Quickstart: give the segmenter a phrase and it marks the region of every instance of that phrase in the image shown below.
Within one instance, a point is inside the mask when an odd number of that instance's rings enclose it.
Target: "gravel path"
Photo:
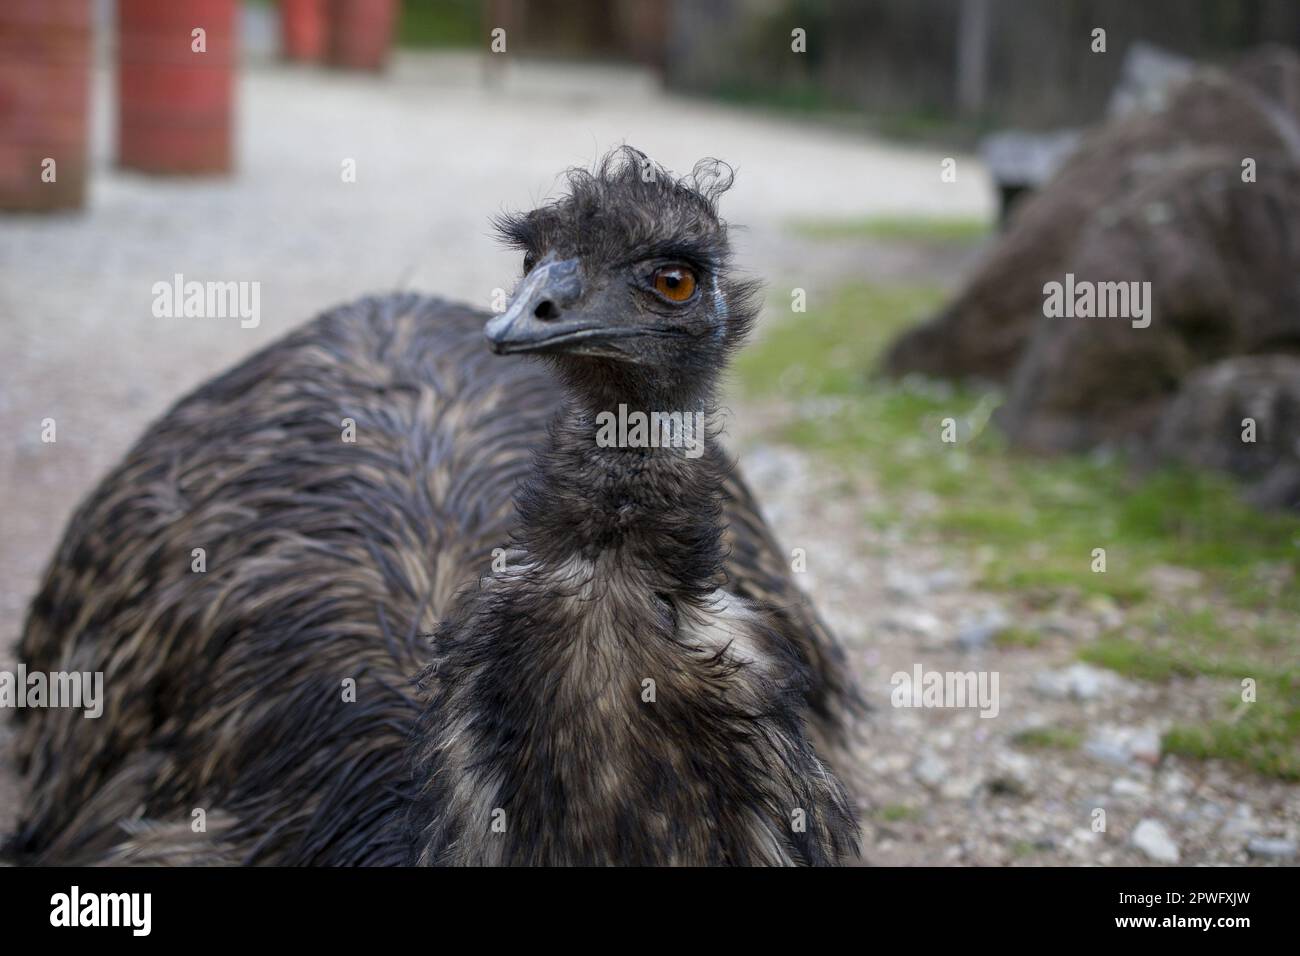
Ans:
[[[147,424],[184,391],[322,309],[369,291],[410,286],[488,306],[495,288],[508,285],[518,266],[487,234],[491,213],[533,204],[553,190],[558,169],[589,162],[609,146],[628,141],[678,171],[711,154],[736,163],[741,175],[723,210],[736,223],[739,261],[777,286],[800,285],[814,297],[851,278],[922,278],[950,283],[965,263],[961,256],[926,257],[883,243],[811,244],[790,235],[788,220],[876,214],[970,216],[990,213],[988,184],[975,161],[958,156],[958,183],[939,183],[940,154],[892,147],[850,135],[662,95],[641,74],[511,65],[498,75],[470,56],[404,57],[387,80],[259,65],[241,76],[240,174],[229,181],[164,181],[119,172],[110,167],[111,76],[96,75],[95,175],[89,210],[78,216],[0,219],[0,308],[9,338],[0,360],[0,413],[14,432],[3,462],[0,549],[0,667],[9,667],[25,604],[73,506]],[[1095,672],[1065,672],[1069,650],[1049,644],[1002,662],[1001,716],[983,721],[974,712],[891,709],[888,676],[919,661],[936,669],[991,668],[999,652],[978,646],[978,633],[1007,609],[975,591],[930,543],[884,538],[861,521],[862,478],[827,473],[764,437],[781,409],[737,406],[732,431],[785,543],[809,551],[808,585],[849,645],[877,708],[865,753],[869,859],[874,863],[1144,862],[1176,845],[1182,862],[1240,862],[1252,836],[1294,841],[1300,822],[1294,788],[1243,780],[1229,771],[1150,761],[1149,734],[1187,703]],[[237,320],[157,319],[151,315],[152,285],[179,272],[192,279],[260,281],[262,320],[258,329],[241,329]],[[1026,755],[1008,743],[1014,732],[1070,713],[1103,730],[1093,753]],[[0,832],[7,825],[15,783],[0,770]],[[1089,815],[1100,805],[1111,815],[1108,834],[1093,834]],[[1087,629],[1094,611],[1068,613],[1062,627]],[[57,419],[58,443],[40,442],[40,421]],[[357,161],[357,183],[341,182],[343,160]]]
[[[805,547],[808,567],[803,583],[847,646],[874,711],[864,734],[862,803],[868,862],[878,865],[1152,865],[1295,864],[1300,826],[1300,789],[1216,762],[1199,763],[1160,754],[1160,733],[1175,722],[1197,720],[1223,696],[1224,687],[1180,680],[1159,687],[1076,662],[1079,646],[1122,621],[1122,611],[1110,603],[1068,604],[1036,610],[971,587],[970,574],[924,535],[877,530],[862,519],[864,504],[877,495],[868,478],[816,463],[767,439],[789,409],[744,409],[731,424],[750,480],[786,548]],[[926,672],[997,672],[999,679],[998,714],[984,719],[978,710],[892,707],[893,675],[919,666]],[[1081,728],[1078,749],[1027,750],[1014,742],[1020,734],[1061,726]],[[1039,647],[1000,649],[990,641],[995,631],[1013,623],[1044,638]]]

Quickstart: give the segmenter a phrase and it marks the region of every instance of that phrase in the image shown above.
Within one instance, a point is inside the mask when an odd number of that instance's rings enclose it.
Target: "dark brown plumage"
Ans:
[[[340,864],[471,863],[829,863],[856,853],[857,828],[842,789],[810,739],[837,740],[856,700],[835,642],[797,588],[748,491],[711,434],[697,460],[673,448],[598,448],[591,416],[616,401],[641,409],[711,409],[712,383],[752,317],[751,290],[729,276],[725,233],[712,204],[724,184],[702,166],[692,180],[643,179],[639,154],[623,151],[593,173],[574,174],[567,199],[503,225],[534,267],[507,317],[490,326],[498,351],[542,351],[547,361],[491,355],[482,338],[486,314],[409,293],[367,299],[328,313],[187,396],[153,427],[74,515],[28,618],[19,653],[30,670],[104,671],[106,704],[98,721],[71,710],[20,711],[19,758],[31,788],[9,852],[26,861]],[[636,285],[644,262],[682,262],[702,284],[697,299],[679,308]],[[524,337],[552,336],[576,315],[588,328],[563,349]],[[191,570],[195,548],[205,549],[206,572]],[[355,442],[343,441],[344,419],[355,421]],[[204,810],[207,829],[195,833],[194,810]],[[344,680],[355,680],[355,702],[345,700]]]

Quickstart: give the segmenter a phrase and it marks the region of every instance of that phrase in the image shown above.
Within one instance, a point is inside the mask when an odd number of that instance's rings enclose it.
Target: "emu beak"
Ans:
[[[618,331],[590,318],[569,314],[583,292],[578,259],[557,260],[549,256],[535,266],[523,281],[507,311],[490,319],[485,327],[485,334],[494,352],[500,354],[557,350],[577,343],[619,336]]]

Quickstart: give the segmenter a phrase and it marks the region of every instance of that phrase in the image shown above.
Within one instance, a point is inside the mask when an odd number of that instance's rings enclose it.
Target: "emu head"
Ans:
[[[716,200],[732,184],[732,169],[714,159],[699,162],[690,176],[678,179],[634,149],[624,147],[609,154],[593,171],[575,170],[568,173],[568,192],[557,201],[524,214],[499,218],[496,225],[503,240],[523,253],[523,276],[507,311],[487,322],[486,335],[496,353],[532,353],[549,357],[570,387],[604,401],[678,402],[683,405],[707,394],[730,352],[740,343],[754,317],[756,284],[732,276],[726,224],[717,215]]]

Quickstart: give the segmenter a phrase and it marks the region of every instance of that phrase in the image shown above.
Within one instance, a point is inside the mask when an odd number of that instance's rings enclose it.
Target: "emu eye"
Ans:
[[[653,276],[653,286],[659,294],[670,301],[680,303],[690,299],[696,289],[696,278],[693,272],[683,266],[669,266],[657,269]]]
[[[525,275],[532,271],[536,264],[537,260],[536,255],[530,252],[525,254],[523,262],[523,270]]]

